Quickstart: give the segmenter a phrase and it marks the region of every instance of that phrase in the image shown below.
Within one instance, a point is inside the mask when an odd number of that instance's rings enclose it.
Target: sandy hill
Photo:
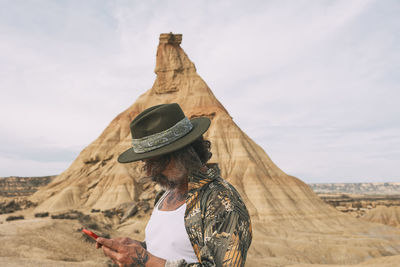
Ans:
[[[362,217],[360,217],[364,220],[372,222],[380,223],[391,226],[400,228],[400,207],[398,206],[393,206],[389,207],[383,206],[378,206],[374,209],[373,209]]]
[[[70,209],[110,208],[129,201],[135,201],[148,192],[138,181],[142,175],[140,163],[118,164],[116,159],[120,153],[128,148],[131,143],[129,123],[141,111],[156,104],[176,102],[180,104],[188,117],[207,116],[213,121],[205,137],[212,141],[213,162],[220,163],[222,175],[237,188],[246,203],[252,217],[254,236],[247,266],[281,266],[299,263],[344,264],[358,263],[371,257],[399,254],[400,248],[400,231],[394,228],[368,223],[340,213],[320,200],[314,192],[302,181],[285,173],[274,164],[262,148],[253,141],[236,125],[227,111],[215,97],[210,89],[196,72],[196,68],[180,46],[182,35],[162,34],[157,52],[155,72],[157,77],[152,88],[139,97],[131,106],[116,117],[96,140],[86,147],[69,167],[51,183],[34,194],[30,200],[40,203],[35,211],[54,211]],[[129,222],[118,228],[121,234],[131,235]]]

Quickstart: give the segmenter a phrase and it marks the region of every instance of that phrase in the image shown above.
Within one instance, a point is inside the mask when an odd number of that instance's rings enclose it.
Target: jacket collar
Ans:
[[[189,180],[188,187],[188,192],[202,188],[205,185],[214,180],[220,176],[220,170],[218,166],[218,164],[207,164],[208,169],[204,171],[200,170],[191,172],[188,176]]]

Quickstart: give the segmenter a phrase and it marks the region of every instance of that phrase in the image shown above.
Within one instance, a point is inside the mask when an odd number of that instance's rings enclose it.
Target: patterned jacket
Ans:
[[[189,175],[188,195],[186,200],[185,225],[189,238],[199,262],[197,263],[187,263],[183,260],[177,261],[167,261],[166,266],[244,266],[248,249],[251,243],[252,237],[251,221],[247,210],[239,194],[233,186],[219,176],[219,167],[210,168],[205,172],[197,172]]]

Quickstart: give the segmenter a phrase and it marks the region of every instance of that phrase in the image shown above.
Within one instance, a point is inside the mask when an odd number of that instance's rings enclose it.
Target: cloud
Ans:
[[[61,173],[60,170],[64,170],[69,167],[72,162],[68,160],[59,162],[60,161],[54,162],[44,162],[26,159],[4,157],[0,154],[0,168],[2,171],[1,177],[16,176],[29,177],[36,176],[40,176],[57,175]]]
[[[199,73],[243,130],[264,148],[281,169],[306,181],[322,181],[372,179],[399,179],[397,174],[399,140],[395,136],[399,130],[398,92],[400,59],[399,42],[399,4],[395,1],[244,1],[174,1],[162,2],[148,1],[20,2],[10,1],[0,3],[0,104],[4,111],[0,116],[0,124],[3,130],[0,153],[11,164],[12,158],[23,158],[33,174],[46,172],[45,165],[32,166],[39,160],[45,162],[56,158],[60,162],[69,162],[75,153],[94,140],[115,116],[134,102],[138,96],[151,87],[154,80],[155,53],[159,34],[169,31],[183,33],[183,48],[195,64]],[[7,148],[9,144],[19,144],[14,151]],[[67,165],[59,163],[60,171]]]

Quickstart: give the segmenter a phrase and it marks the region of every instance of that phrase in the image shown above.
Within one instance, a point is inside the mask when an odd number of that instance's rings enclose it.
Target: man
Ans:
[[[244,266],[248,249],[252,240],[251,224],[248,212],[238,192],[228,183],[219,176],[219,171],[216,167],[212,168],[207,167],[206,163],[211,157],[210,142],[203,139],[202,135],[209,128],[210,120],[204,117],[195,118],[189,121],[177,103],[159,105],[149,108],[141,113],[131,122],[130,126],[132,137],[132,147],[120,155],[118,159],[119,163],[127,163],[141,160],[145,162],[144,169],[151,178],[163,187],[166,191],[155,206],[145,231],[145,243],[127,238],[117,238],[111,239],[97,238],[96,248],[102,247],[104,254],[109,257],[120,266]]]

